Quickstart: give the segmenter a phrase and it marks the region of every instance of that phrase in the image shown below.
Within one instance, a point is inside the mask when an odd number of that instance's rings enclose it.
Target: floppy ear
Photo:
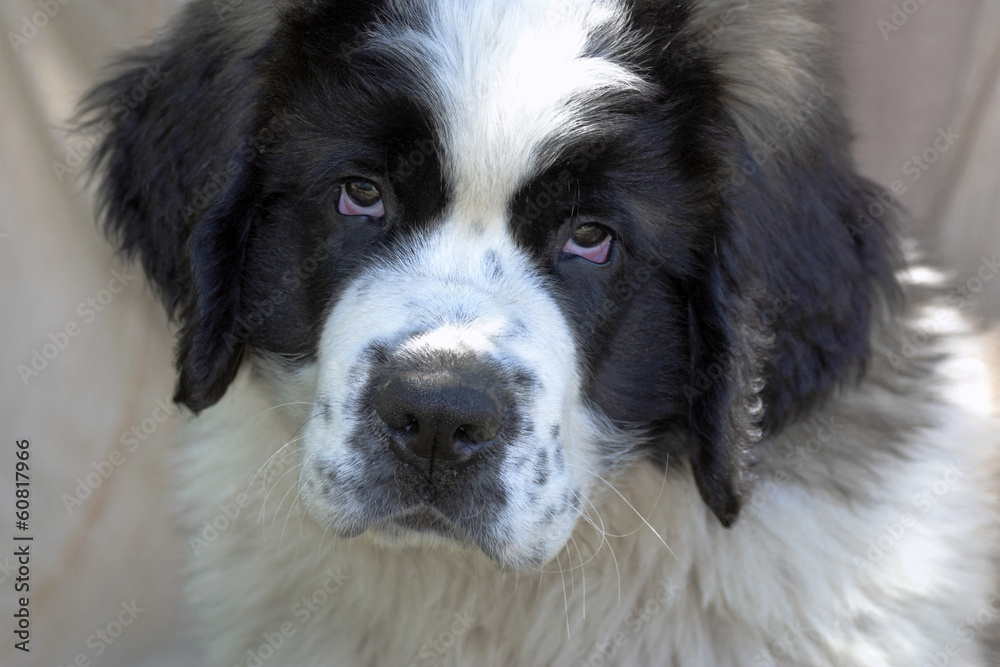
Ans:
[[[669,10],[659,3],[638,2],[636,19],[660,38],[653,69],[673,97],[692,90],[701,95],[683,106],[699,111],[682,116],[676,141],[700,141],[702,170],[718,159],[714,175],[696,174],[695,182],[709,182],[717,205],[714,219],[705,222],[713,238],[695,240],[700,269],[686,281],[690,348],[690,381],[685,389],[692,470],[704,500],[726,527],[735,521],[753,480],[755,441],[772,434],[863,373],[876,316],[894,303],[897,292],[889,206],[879,200],[876,189],[857,175],[847,149],[851,138],[838,104],[838,78],[829,68],[835,60],[824,8],[776,3],[751,7],[741,0],[722,0]]]
[[[174,399],[196,412],[218,402],[237,372],[245,345],[238,327],[241,271],[249,227],[255,213],[253,155],[262,148],[255,137],[259,89],[255,75],[268,32],[266,25],[226,27],[208,2],[189,6],[162,40],[121,60],[112,78],[93,89],[81,104],[81,131],[97,143],[91,165],[99,180],[99,205],[106,229],[128,258],[139,257],[147,274],[180,327],[176,356],[179,378]]]
[[[898,295],[889,211],[879,202],[874,188],[855,173],[851,161],[844,153],[845,131],[834,106],[823,113],[826,131],[803,151],[787,153],[765,165],[743,144],[743,173],[732,171],[721,188],[723,216],[712,250],[703,258],[708,267],[689,289],[693,392],[689,396],[689,422],[694,444],[691,464],[702,495],[724,525],[731,525],[738,513],[751,476],[753,444],[761,435],[778,433],[784,425],[829,396],[840,385],[856,380],[864,372],[873,327],[878,326],[878,314],[893,306]]]
[[[754,304],[759,300],[756,292],[762,289],[761,278],[747,260],[748,245],[738,237],[740,229],[722,229],[716,235],[704,275],[693,278],[687,290],[691,349],[691,380],[685,391],[688,401],[688,423],[692,441],[691,466],[703,500],[727,528],[737,519],[749,483],[753,444],[759,439],[762,408],[760,393],[763,383],[764,341]]]

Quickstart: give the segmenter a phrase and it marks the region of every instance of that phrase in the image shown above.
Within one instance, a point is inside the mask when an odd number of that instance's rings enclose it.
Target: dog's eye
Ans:
[[[586,223],[577,228],[563,248],[563,252],[567,254],[581,257],[593,263],[600,264],[607,262],[611,250],[613,237],[610,231],[602,225],[591,223]]]
[[[382,218],[385,214],[385,210],[381,192],[375,184],[365,181],[351,181],[342,184],[340,196],[337,209],[339,213],[346,216],[365,216],[375,218]]]

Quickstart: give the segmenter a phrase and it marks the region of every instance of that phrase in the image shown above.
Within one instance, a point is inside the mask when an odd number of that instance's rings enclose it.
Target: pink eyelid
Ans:
[[[374,218],[379,218],[385,215],[384,203],[381,201],[374,205],[369,207],[360,207],[346,192],[346,187],[342,186],[337,208],[339,213],[346,216],[366,216]]]
[[[596,246],[587,248],[580,246],[570,239],[563,248],[563,252],[569,254],[577,256],[597,264],[604,264],[608,259],[612,243],[612,239],[609,234],[602,243]]]

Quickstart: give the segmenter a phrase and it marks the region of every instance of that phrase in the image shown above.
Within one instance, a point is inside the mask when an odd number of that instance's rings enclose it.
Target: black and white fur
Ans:
[[[128,57],[85,102],[85,128],[100,137],[101,206],[110,234],[142,264],[179,324],[177,400],[198,415],[187,428],[177,484],[191,547],[190,599],[201,615],[207,664],[360,665],[925,665],[945,654],[951,665],[986,666],[986,627],[966,620],[995,609],[995,444],[983,343],[936,292],[928,271],[904,269],[874,187],[857,176],[849,160],[825,4],[811,0],[369,0],[202,1],[194,2],[155,44]],[[464,445],[459,459],[409,452],[410,434],[386,419],[386,388],[409,377],[447,379],[440,408],[484,395],[496,428]],[[346,182],[376,184],[385,215],[346,215],[340,206]],[[580,225],[600,225],[612,244],[600,263],[566,251]]]

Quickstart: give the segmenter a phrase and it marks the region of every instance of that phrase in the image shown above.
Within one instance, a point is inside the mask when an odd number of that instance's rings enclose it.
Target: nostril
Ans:
[[[455,431],[455,439],[468,444],[482,444],[493,440],[499,435],[502,429],[502,409],[493,410],[488,408],[481,412],[476,423],[463,425]]]
[[[473,425],[464,425],[456,431],[454,437],[456,442],[461,444],[474,445],[481,444],[489,441],[493,439],[496,435],[488,435],[482,430]]]
[[[419,433],[419,423],[415,416],[408,416],[409,422],[403,429],[406,433],[411,434],[415,434]]]

